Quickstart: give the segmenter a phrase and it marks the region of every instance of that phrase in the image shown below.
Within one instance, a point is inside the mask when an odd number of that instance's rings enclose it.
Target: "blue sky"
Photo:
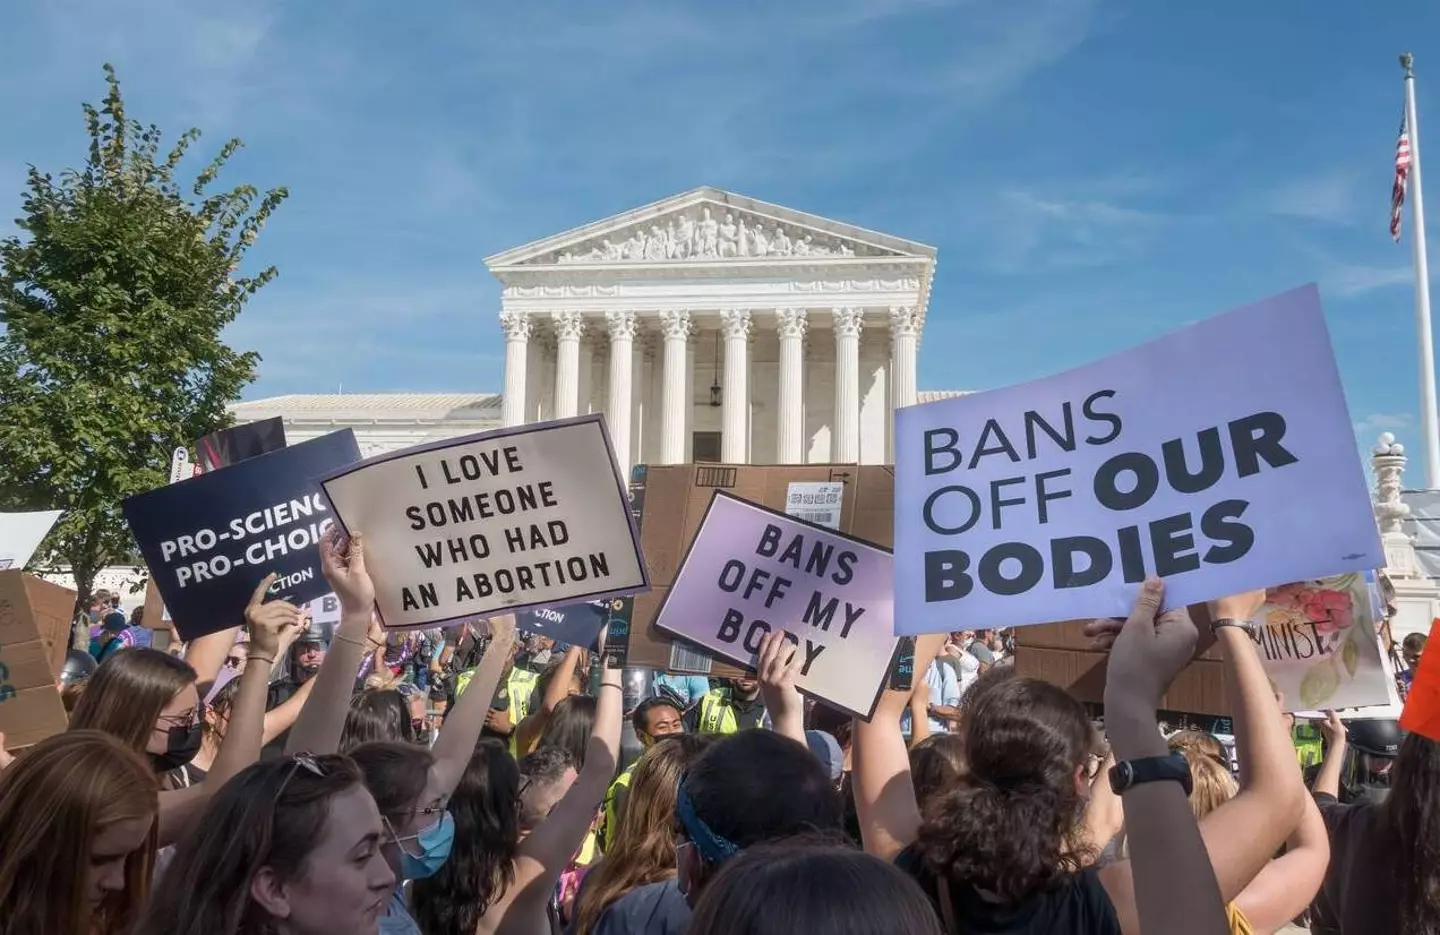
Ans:
[[[281,269],[232,330],[231,341],[265,357],[248,398],[303,391],[499,390],[502,380],[497,287],[480,262],[487,254],[701,185],[712,185],[936,245],[940,258],[920,364],[920,387],[981,389],[1025,380],[1106,355],[1203,316],[1314,280],[1320,282],[1360,443],[1390,429],[1418,453],[1411,253],[1386,235],[1391,165],[1403,94],[1397,52],[1414,50],[1420,79],[1422,143],[1440,147],[1440,7],[1415,0],[1367,12],[1363,4],[1299,2],[1183,4],[1078,0],[852,0],[580,2],[196,2],[192,0],[21,0],[6,7],[0,52],[0,229],[10,231],[27,162],[53,171],[82,160],[85,144],[79,102],[103,97],[102,61],[117,66],[132,114],[174,133],[199,125],[206,155],[232,134],[248,144],[225,178],[292,189],[251,256]]]

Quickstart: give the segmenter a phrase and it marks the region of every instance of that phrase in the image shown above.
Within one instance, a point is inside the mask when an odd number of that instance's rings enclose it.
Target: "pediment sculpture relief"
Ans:
[[[567,250],[547,259],[557,264],[623,262],[690,261],[800,257],[854,257],[858,247],[836,237],[778,224],[750,215],[701,206],[686,211],[601,238],[596,242]],[[857,255],[889,255],[877,249],[861,246]]]

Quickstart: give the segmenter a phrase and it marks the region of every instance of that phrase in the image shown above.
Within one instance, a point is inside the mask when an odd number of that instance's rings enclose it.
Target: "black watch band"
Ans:
[[[1186,796],[1190,795],[1193,787],[1192,778],[1188,762],[1181,753],[1172,753],[1168,755],[1140,758],[1122,761],[1114,765],[1109,772],[1110,785],[1115,794],[1120,794],[1141,784],[1158,781],[1174,781],[1180,784]]]
[[[1216,618],[1211,621],[1211,626],[1212,632],[1225,627],[1231,627],[1239,629],[1252,636],[1257,632],[1257,625],[1252,620],[1242,620],[1234,618]]]

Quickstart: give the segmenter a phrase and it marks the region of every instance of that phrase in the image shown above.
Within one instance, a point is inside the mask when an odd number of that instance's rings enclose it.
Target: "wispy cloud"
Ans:
[[[991,257],[998,271],[1011,272],[1068,270],[1106,266],[1140,256],[1167,216],[1157,212],[1136,208],[1105,200],[1076,200],[1019,188],[1001,192],[993,202],[994,225],[990,230]]]
[[[1413,283],[1415,275],[1412,267],[1408,264],[1382,265],[1348,264],[1336,262],[1321,273],[1320,282],[1323,288],[1341,297],[1355,297],[1374,291]]]
[[[1364,174],[1351,169],[1338,168],[1300,174],[1289,178],[1269,194],[1264,203],[1268,212],[1284,217],[1335,224],[1350,224],[1356,221],[1360,213],[1357,195]]]

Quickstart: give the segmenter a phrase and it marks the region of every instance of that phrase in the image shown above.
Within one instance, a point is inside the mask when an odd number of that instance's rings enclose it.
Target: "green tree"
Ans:
[[[241,276],[242,260],[268,218],[289,193],[282,186],[262,194],[249,184],[211,195],[212,183],[242,142],[231,138],[184,193],[173,177],[200,131],[189,129],[160,160],[161,131],[127,117],[116,72],[106,64],[107,95],[101,107],[83,105],[90,141],[86,165],[54,175],[29,167],[18,234],[0,240],[0,506],[0,510],[62,509],[66,512],[37,555],[36,567],[70,566],[79,589],[78,608],[88,604],[96,572],[109,563],[134,561],[135,547],[119,508],[123,498],[165,484],[172,450],[228,424],[227,407],[254,378],[258,354],[233,350],[221,340],[221,332],[277,273],[274,267]]]

